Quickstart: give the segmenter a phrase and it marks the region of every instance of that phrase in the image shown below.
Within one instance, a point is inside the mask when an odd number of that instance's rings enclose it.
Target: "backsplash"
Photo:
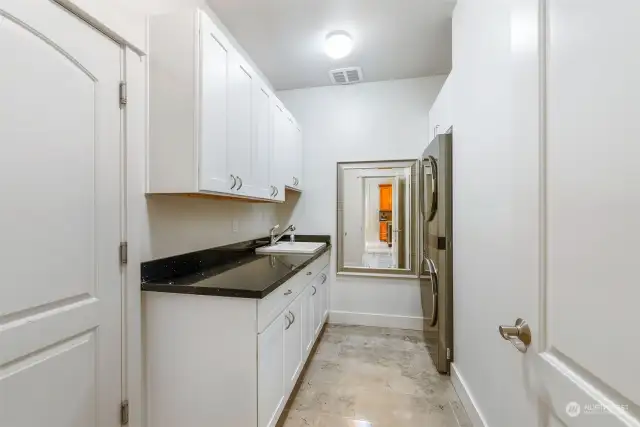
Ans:
[[[263,237],[268,234],[269,230],[273,225],[286,222],[291,215],[290,201],[281,205],[269,203],[249,203],[241,201],[208,199],[176,196],[152,196],[147,198],[148,241],[143,246],[144,250],[142,262],[171,256]],[[234,219],[238,227],[234,232]]]

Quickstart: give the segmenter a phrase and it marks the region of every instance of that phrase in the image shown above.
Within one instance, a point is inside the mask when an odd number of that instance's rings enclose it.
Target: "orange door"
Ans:
[[[378,224],[380,224],[380,241],[386,242],[387,240],[387,223],[386,221],[382,221]]]
[[[392,211],[392,184],[379,184],[380,198],[380,211]]]

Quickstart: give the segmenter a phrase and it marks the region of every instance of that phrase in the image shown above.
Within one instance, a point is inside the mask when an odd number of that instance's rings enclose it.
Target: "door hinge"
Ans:
[[[128,102],[127,95],[127,83],[123,81],[119,83],[119,90],[120,106],[123,107],[127,105],[127,100]]]
[[[446,357],[447,361],[451,361],[452,359],[452,353],[450,348],[447,348],[446,353]]]
[[[124,265],[125,264],[127,264],[128,260],[128,243],[126,242],[121,242],[119,247],[120,263]]]
[[[124,400],[121,404],[120,413],[120,421],[122,426],[124,426],[128,425],[129,421],[129,404],[128,400]]]

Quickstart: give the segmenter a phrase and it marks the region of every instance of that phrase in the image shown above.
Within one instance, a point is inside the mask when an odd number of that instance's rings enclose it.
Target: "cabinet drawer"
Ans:
[[[319,258],[280,286],[266,297],[258,301],[258,333],[260,333],[283,311],[322,270],[329,262],[329,252],[327,252]]]

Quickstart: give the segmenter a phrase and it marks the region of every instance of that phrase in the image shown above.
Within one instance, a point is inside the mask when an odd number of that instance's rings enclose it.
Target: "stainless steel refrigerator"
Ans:
[[[452,212],[453,199],[452,194],[452,134],[437,135],[429,144],[422,155],[421,170],[422,189],[421,194],[421,219],[422,227],[421,238],[422,258],[420,279],[421,299],[424,316],[424,333],[428,348],[434,363],[440,373],[450,373],[450,364],[453,359],[453,314],[452,233],[453,229]]]

